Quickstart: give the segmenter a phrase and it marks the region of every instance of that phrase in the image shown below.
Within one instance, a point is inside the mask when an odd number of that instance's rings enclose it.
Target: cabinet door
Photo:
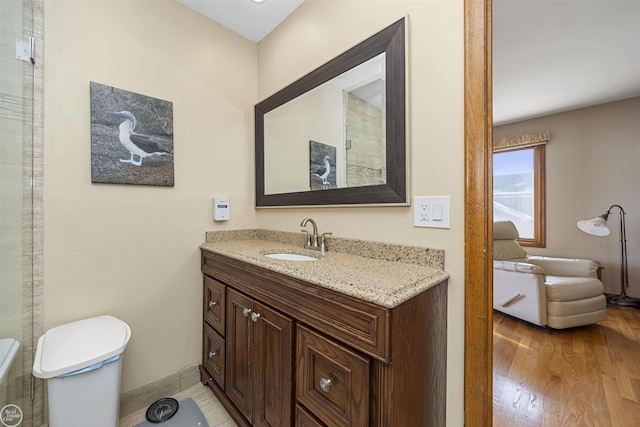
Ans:
[[[241,294],[229,288],[227,295],[227,302],[226,369],[226,382],[225,389],[227,395],[248,420],[252,420],[252,386],[251,363],[252,346],[251,325],[252,300]]]
[[[254,332],[253,354],[254,372],[253,376],[254,410],[253,425],[257,427],[289,427],[292,423],[292,408],[293,404],[292,387],[293,343],[293,320],[259,303],[254,303],[252,316]]]

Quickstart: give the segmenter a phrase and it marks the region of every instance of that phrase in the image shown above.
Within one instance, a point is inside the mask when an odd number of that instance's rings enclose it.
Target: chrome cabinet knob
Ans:
[[[243,308],[243,313],[244,317],[248,317],[249,315],[250,313],[251,315],[252,310],[248,308]]]
[[[209,301],[208,305],[210,310],[213,310],[215,306],[219,305],[218,304],[218,301]]]
[[[333,380],[325,378],[321,378],[319,383],[321,390],[328,393],[331,387],[332,381]]]
[[[217,351],[212,351],[214,352],[209,352],[208,356],[209,358],[210,359],[216,356],[217,355]]]
[[[262,316],[258,313],[253,312],[251,315],[251,318],[253,322],[257,322],[260,318]]]

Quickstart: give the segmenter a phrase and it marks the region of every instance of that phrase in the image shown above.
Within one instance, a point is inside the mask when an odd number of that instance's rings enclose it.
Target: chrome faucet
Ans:
[[[326,236],[333,234],[329,232],[323,234],[319,236],[317,226],[315,222],[312,218],[307,217],[303,219],[300,225],[302,227],[306,227],[307,223],[311,223],[313,228],[313,234],[311,235],[308,230],[302,229],[301,231],[306,233],[306,238],[305,249],[309,249],[324,252],[328,250],[326,244]]]

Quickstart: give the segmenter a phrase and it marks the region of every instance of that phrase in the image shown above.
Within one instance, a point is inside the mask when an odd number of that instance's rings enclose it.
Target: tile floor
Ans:
[[[205,417],[210,427],[236,427],[236,423],[231,418],[210,390],[200,383],[175,395],[171,396],[179,401],[190,396],[198,405]],[[119,420],[119,427],[131,427],[145,420],[146,407]]]

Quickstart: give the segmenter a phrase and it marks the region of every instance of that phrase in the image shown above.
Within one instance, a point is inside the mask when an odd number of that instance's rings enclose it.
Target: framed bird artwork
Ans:
[[[126,184],[164,186],[174,186],[173,106],[172,102],[159,99],[90,81],[91,133],[91,175],[93,183]]]
[[[323,190],[333,188],[337,188],[336,177],[336,148],[337,147],[311,140],[310,141],[310,190]]]

